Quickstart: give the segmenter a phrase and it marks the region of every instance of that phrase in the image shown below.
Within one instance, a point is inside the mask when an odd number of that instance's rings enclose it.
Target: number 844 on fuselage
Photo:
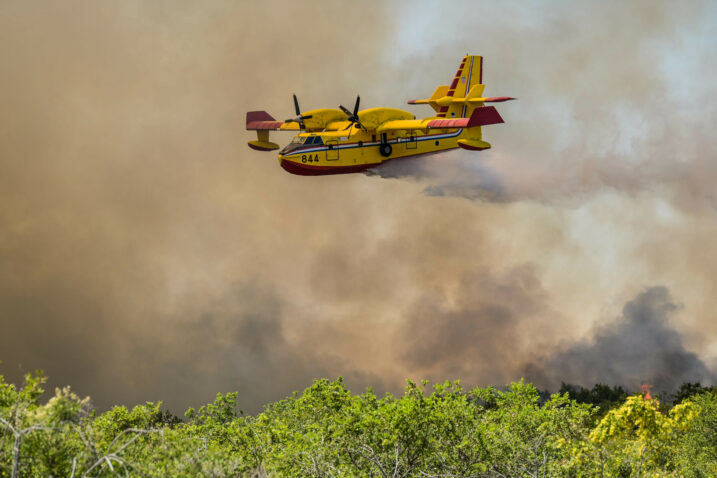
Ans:
[[[429,104],[437,115],[418,120],[412,113],[398,109],[381,107],[359,110],[360,98],[356,99],[353,112],[342,106],[337,109],[317,109],[301,113],[297,99],[294,94],[295,117],[282,121],[277,121],[265,111],[252,111],[247,113],[246,128],[257,132],[257,140],[249,141],[250,148],[261,151],[279,150],[279,145],[269,141],[269,132],[274,130],[298,132],[291,142],[279,151],[278,158],[281,166],[290,173],[301,175],[322,175],[360,172],[377,166],[390,159],[432,154],[456,148],[478,151],[492,147],[482,137],[482,126],[502,123],[503,119],[493,106],[484,106],[489,102],[499,102],[515,99],[508,97],[483,97],[482,70],[482,56],[467,55],[462,61],[450,86],[439,86],[429,99],[413,100],[408,104]]]

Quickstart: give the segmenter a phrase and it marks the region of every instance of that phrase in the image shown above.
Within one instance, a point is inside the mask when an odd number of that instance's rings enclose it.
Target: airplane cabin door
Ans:
[[[327,153],[327,160],[330,161],[339,160],[339,155],[338,142],[335,140],[329,140],[324,143],[328,146]]]

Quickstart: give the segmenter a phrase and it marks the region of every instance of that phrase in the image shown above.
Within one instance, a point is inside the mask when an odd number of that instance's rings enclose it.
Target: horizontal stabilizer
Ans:
[[[425,99],[409,100],[407,104],[430,104],[435,107],[435,102],[437,99],[445,97],[449,89],[449,85],[443,85],[438,87],[433,94],[429,99]]]
[[[479,98],[480,101],[485,102],[502,102],[511,100],[515,100],[517,98],[509,97],[485,97],[483,98]]]
[[[490,102],[503,102],[517,99],[512,97],[462,97],[458,98],[446,96],[434,99],[428,99],[412,100],[407,103],[410,104],[428,104],[435,108],[439,109],[443,106],[449,106],[453,104],[476,104]]]
[[[452,103],[463,103],[476,104],[488,102],[501,102],[513,100],[517,98],[509,97],[474,97],[470,98],[458,98],[452,99]]]

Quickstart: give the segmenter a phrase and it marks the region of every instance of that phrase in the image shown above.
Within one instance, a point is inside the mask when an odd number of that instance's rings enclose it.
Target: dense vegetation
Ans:
[[[67,388],[59,390],[49,400],[42,402],[43,375],[28,375],[20,388],[0,378],[0,477],[207,476],[525,477],[712,477],[717,476],[717,391],[694,384],[684,384],[670,407],[640,395],[628,396],[622,389],[597,386],[591,390],[564,385],[561,393],[543,398],[534,386],[519,381],[502,390],[488,387],[463,390],[458,383],[439,384],[428,390],[427,385],[409,382],[403,397],[377,397],[371,390],[353,396],[341,381],[319,380],[303,392],[267,406],[258,416],[244,416],[237,408],[237,394],[218,395],[215,401],[197,410],[189,409],[184,420],[162,411],[160,403],[148,403],[129,410],[122,405],[100,414],[90,410],[89,399],[81,399]]]

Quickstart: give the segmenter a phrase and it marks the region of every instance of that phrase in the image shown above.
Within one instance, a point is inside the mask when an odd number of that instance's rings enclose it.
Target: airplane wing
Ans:
[[[246,113],[246,129],[256,131],[258,139],[248,142],[248,146],[254,150],[263,151],[270,151],[278,149],[279,145],[269,141],[269,131],[273,131],[282,128],[286,123],[282,121],[276,121],[270,114],[265,111],[251,111]]]
[[[280,128],[284,125],[284,121],[276,121],[270,114],[265,111],[249,111],[246,115],[246,130],[255,130],[259,131],[266,130],[276,130]]]
[[[402,130],[406,131],[411,130],[427,130],[430,119],[424,119],[422,120],[391,120],[383,123],[376,127],[376,132],[380,134],[385,132]]]
[[[473,112],[469,118],[441,119],[407,120],[396,120],[388,121],[378,126],[375,130],[379,133],[390,131],[407,130],[449,129],[464,128],[468,128],[503,123],[504,121],[496,109],[491,106],[475,108]]]
[[[276,121],[270,114],[265,111],[251,111],[246,113],[246,129],[260,131],[276,131],[274,130],[301,132],[301,131],[312,132],[322,131],[333,122],[345,122],[347,118],[346,114],[340,110],[336,109],[316,109],[304,113],[301,120],[295,119],[283,121]]]

